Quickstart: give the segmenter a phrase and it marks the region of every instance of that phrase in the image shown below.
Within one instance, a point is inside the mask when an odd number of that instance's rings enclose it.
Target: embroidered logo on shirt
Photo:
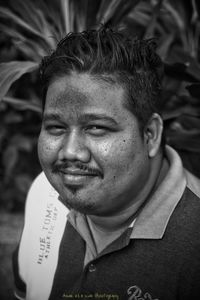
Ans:
[[[142,291],[139,287],[135,285],[133,286],[132,286],[127,289],[127,293],[129,297],[128,300],[159,300],[158,298],[154,299],[148,292],[145,292],[144,295]]]

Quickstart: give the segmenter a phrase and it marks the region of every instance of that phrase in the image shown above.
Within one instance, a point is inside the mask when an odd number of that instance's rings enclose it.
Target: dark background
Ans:
[[[130,35],[142,38],[157,37],[158,45],[158,52],[165,63],[165,76],[163,82],[163,96],[160,103],[165,125],[166,142],[172,146],[181,154],[185,166],[200,178],[200,52],[199,47],[200,25],[199,15],[200,11],[198,0],[183,1],[179,0],[152,0],[148,1],[134,0],[37,0],[0,0],[0,226],[0,300],[12,299],[12,290],[13,282],[11,270],[11,254],[16,246],[23,224],[23,215],[26,193],[33,179],[41,170],[37,156],[37,137],[39,133],[41,120],[41,91],[38,76],[38,65],[42,57],[54,49],[58,41],[70,31],[80,31],[90,28],[98,28],[100,23],[118,27],[127,31]]]

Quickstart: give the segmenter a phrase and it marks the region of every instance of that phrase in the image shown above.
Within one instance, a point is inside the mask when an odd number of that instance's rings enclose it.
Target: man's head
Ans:
[[[44,59],[41,68],[41,74],[44,87],[44,118],[38,146],[40,161],[49,181],[58,191],[63,201],[71,207],[88,214],[105,215],[113,214],[126,208],[146,191],[150,192],[152,186],[159,154],[162,132],[162,121],[157,113],[161,87],[161,77],[162,64],[160,59],[155,52],[155,42],[151,40],[132,40],[125,37],[121,34],[102,27],[99,31],[88,31],[81,33],[71,33],[59,43],[56,51]]]

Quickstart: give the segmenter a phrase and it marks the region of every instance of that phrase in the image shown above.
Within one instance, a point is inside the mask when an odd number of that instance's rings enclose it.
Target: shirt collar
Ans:
[[[186,179],[182,162],[177,152],[169,146],[166,146],[165,150],[166,156],[168,160],[170,166],[168,172],[163,180],[154,193],[151,198],[146,204],[137,218],[130,226],[132,228],[132,232],[130,236],[131,239],[160,239],[162,238],[166,228],[169,220],[176,206],[180,200],[186,187]]]

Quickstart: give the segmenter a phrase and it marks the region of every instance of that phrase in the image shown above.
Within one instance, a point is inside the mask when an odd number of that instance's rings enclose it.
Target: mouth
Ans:
[[[65,185],[76,186],[78,186],[83,185],[87,183],[91,180],[98,176],[98,174],[93,172],[86,171],[78,169],[60,169],[59,172]]]

